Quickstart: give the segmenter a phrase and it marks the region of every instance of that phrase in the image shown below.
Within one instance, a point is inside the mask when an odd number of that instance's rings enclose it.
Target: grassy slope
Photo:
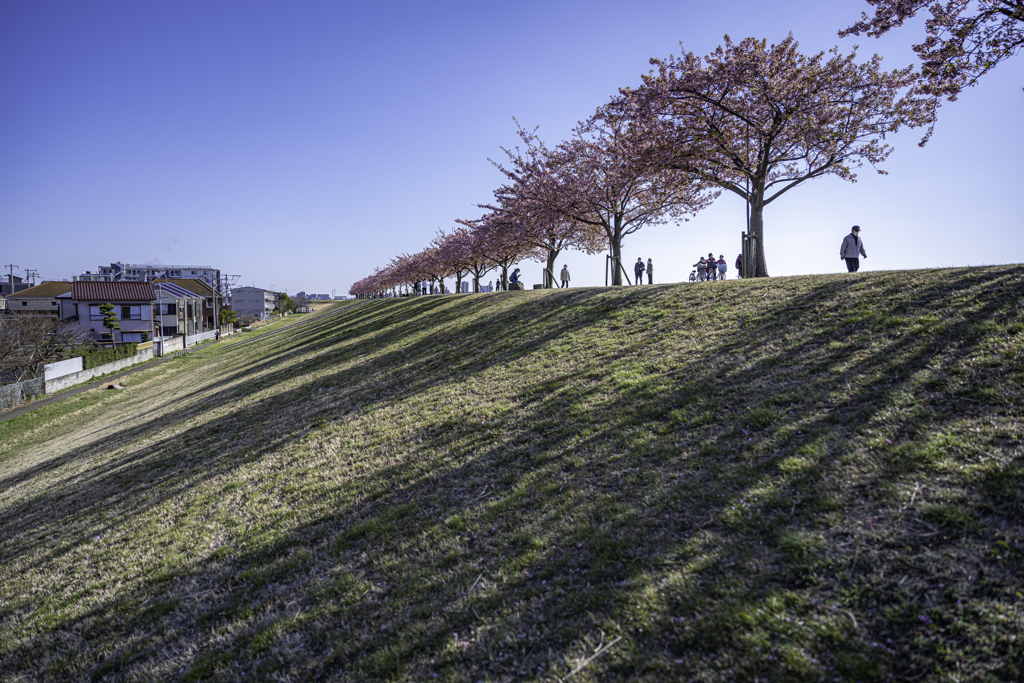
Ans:
[[[1021,407],[1024,366],[1023,267],[793,278],[616,290],[583,289],[370,302],[247,345],[225,343],[136,375],[125,392],[90,392],[0,426],[0,679],[270,679],[514,680],[564,677],[600,650],[571,680],[725,680],[1018,679],[1024,676]]]

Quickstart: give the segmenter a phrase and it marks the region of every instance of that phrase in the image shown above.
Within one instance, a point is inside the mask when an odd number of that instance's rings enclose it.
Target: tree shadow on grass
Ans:
[[[892,329],[893,320],[822,311],[842,286],[862,297],[884,297],[886,284],[843,279],[754,308],[748,319],[720,326],[714,349],[695,353],[689,342],[705,334],[702,309],[638,323],[630,312],[649,303],[667,309],[672,290],[581,300],[575,322],[556,324],[559,309],[535,311],[496,345],[491,330],[510,326],[510,312],[460,316],[458,301],[436,327],[394,324],[377,327],[372,339],[331,344],[329,329],[318,330],[317,350],[368,358],[318,379],[336,398],[308,410],[309,388],[295,388],[206,423],[204,429],[104,463],[70,498],[55,492],[5,512],[0,536],[31,529],[69,539],[95,528],[97,510],[124,510],[104,531],[113,536],[147,510],[195,492],[194,512],[169,521],[201,528],[215,508],[243,509],[255,499],[273,498],[284,515],[262,517],[267,531],[240,531],[209,544],[167,550],[178,559],[140,585],[116,591],[57,623],[104,659],[69,653],[65,672],[120,679],[147,673],[185,679],[259,677],[386,679],[515,680],[569,672],[573,664],[619,634],[627,639],[591,664],[582,676],[726,680],[764,674],[777,678],[904,676],[950,667],[919,638],[944,635],[928,628],[951,612],[939,602],[929,624],[918,618],[928,602],[931,566],[903,554],[901,592],[889,588],[872,563],[884,555],[896,556],[893,539],[934,553],[992,539],[999,521],[985,518],[977,531],[924,541],[913,531],[920,513],[893,514],[901,500],[880,480],[929,475],[931,463],[915,455],[938,433],[956,431],[964,416],[988,414],[977,395],[948,390],[933,413],[899,413],[933,376],[947,375],[991,340],[983,331],[1020,292],[1020,270],[1001,269],[966,290],[978,303],[964,319],[930,320],[917,339]],[[379,436],[360,453],[346,455],[354,469],[345,477],[315,478],[359,421],[530,356],[541,357],[533,375],[513,381],[489,410],[436,408],[436,420],[399,433]],[[218,430],[239,423],[264,424],[270,407],[285,412],[267,433],[297,417],[302,425],[246,450],[223,452]],[[580,324],[593,329],[579,344],[601,354],[601,361],[566,370],[573,353],[549,348]],[[235,475],[248,458],[276,458],[289,476],[202,486]],[[53,645],[45,629],[2,656],[10,663]],[[941,311],[956,288],[942,284],[921,288],[926,311]],[[864,511],[893,515],[878,539],[864,532]],[[968,650],[992,645],[1011,666],[1020,654],[999,638],[989,643],[966,640]],[[306,353],[290,342],[272,376],[283,382],[286,364]],[[737,289],[704,292],[702,304],[752,293]],[[217,387],[205,406],[254,388]],[[860,541],[858,557],[839,550],[836,536]],[[297,363],[300,373],[331,367],[317,357]],[[4,547],[36,555],[43,550],[22,539]],[[981,634],[994,631],[971,614],[959,616]],[[973,367],[963,380],[992,379],[985,367]],[[85,459],[102,453],[99,441],[72,456]],[[124,440],[140,439],[151,426],[121,431]],[[176,414],[183,421],[203,414],[199,407]],[[952,597],[980,597],[966,584]],[[989,674],[1006,679],[1011,669],[992,667]],[[60,663],[44,655],[35,671]],[[999,562],[986,559],[989,575],[998,575]],[[901,435],[916,441],[899,452]],[[659,364],[643,370],[657,350]]]

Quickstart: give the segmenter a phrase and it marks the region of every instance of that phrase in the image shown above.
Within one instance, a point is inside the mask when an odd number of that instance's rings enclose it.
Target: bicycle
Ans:
[[[697,280],[696,271],[697,270],[693,270],[689,275],[689,280],[690,282],[694,282]]]

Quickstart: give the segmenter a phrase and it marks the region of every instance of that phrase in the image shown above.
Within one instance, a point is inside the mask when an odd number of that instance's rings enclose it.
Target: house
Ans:
[[[213,288],[203,280],[198,278],[183,278],[177,279],[159,278],[151,281],[155,284],[162,283],[172,283],[181,287],[203,300],[201,310],[202,324],[202,330],[212,330],[219,327],[219,314],[223,304],[221,295]]]
[[[18,292],[28,289],[31,285],[24,283],[22,278],[8,274],[6,277],[6,281],[0,283],[0,295],[5,297]]]
[[[262,320],[273,314],[276,306],[277,296],[275,292],[254,287],[237,287],[232,290],[230,308],[237,313],[240,319],[247,316]]]
[[[94,339],[102,339],[108,330],[102,324],[104,316],[99,311],[100,304],[109,303],[115,306],[114,311],[120,321],[121,329],[114,331],[114,342],[143,342],[143,332],[151,339],[154,335],[153,307],[156,301],[156,293],[152,284],[133,282],[87,282],[77,281],[72,284],[71,298],[77,306],[78,324],[90,333]]]
[[[151,282],[156,295],[154,327],[157,337],[192,336],[206,330],[202,311],[204,299],[173,281]]]
[[[10,313],[38,315],[60,319],[70,318],[77,314],[77,309],[70,297],[73,283],[64,281],[45,281],[40,284],[20,291],[7,297],[7,303]]]

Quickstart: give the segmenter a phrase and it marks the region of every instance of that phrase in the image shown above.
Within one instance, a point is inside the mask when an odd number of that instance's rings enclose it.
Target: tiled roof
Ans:
[[[10,296],[11,299],[30,298],[53,298],[71,291],[73,283],[64,281],[47,281],[33,287],[20,291],[15,294]]]
[[[154,283],[171,283],[176,284],[197,295],[204,297],[212,296],[215,292],[207,283],[200,279],[196,278],[158,278],[151,281]]]
[[[87,282],[77,281],[73,283],[72,298],[76,301],[101,301],[105,302],[124,301],[132,302],[137,301],[154,301],[156,297],[153,289],[153,285],[149,283],[133,282]]]

